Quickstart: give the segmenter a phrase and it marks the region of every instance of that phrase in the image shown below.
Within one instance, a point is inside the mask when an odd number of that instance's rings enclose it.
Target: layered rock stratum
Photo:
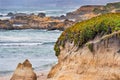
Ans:
[[[120,13],[111,13],[107,14],[101,15],[85,21],[77,23],[73,26],[65,30],[58,39],[55,45],[55,47],[56,55],[58,59],[58,63],[53,67],[52,68],[48,75],[48,79],[51,80],[120,80]]]

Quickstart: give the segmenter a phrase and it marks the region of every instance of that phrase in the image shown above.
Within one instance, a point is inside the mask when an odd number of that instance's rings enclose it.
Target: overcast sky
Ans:
[[[63,7],[78,6],[90,4],[95,4],[93,5],[97,4],[101,4],[99,5],[105,4],[111,2],[118,2],[119,1],[120,3],[120,0],[0,0],[0,8],[5,7],[46,7],[44,6],[48,7],[52,7],[50,6],[56,7],[54,6],[58,7],[56,6],[61,7],[59,6]]]

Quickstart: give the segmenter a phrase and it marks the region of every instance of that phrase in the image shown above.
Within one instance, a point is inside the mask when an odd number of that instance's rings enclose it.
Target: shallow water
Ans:
[[[50,68],[51,66],[57,62],[57,58],[56,58],[54,50],[53,51],[54,44],[61,33],[61,31],[54,31],[38,30],[34,30],[30,29],[28,30],[1,30],[0,33],[0,76],[3,76],[9,74],[14,71],[16,67],[19,62],[23,62],[25,59],[29,59],[33,65],[33,68],[37,71],[45,70]]]

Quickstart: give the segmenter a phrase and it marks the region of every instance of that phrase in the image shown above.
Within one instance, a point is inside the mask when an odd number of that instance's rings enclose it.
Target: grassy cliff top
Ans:
[[[87,20],[80,22],[79,22],[65,30],[58,39],[55,45],[54,50],[56,51],[56,55],[57,57],[60,53],[60,46],[64,47],[65,43],[68,42],[74,42],[74,45],[78,47],[79,48],[90,40],[94,39],[97,35],[98,35],[102,37],[104,35],[112,33],[112,32],[120,30],[120,13],[110,13],[102,15],[101,15],[88,20]]]

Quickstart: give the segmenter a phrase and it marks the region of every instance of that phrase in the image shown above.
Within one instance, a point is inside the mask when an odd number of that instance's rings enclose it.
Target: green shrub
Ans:
[[[54,49],[56,52],[56,56],[58,56],[60,52],[60,46],[63,46],[63,48],[66,42],[74,42],[74,45],[79,47],[83,47],[81,46],[83,45],[90,40],[94,39],[96,35],[100,35],[102,36],[110,33],[111,32],[112,32],[120,30],[120,13],[109,13],[105,14],[95,17],[91,19],[76,23],[76,24],[71,27],[70,27],[63,32],[56,43]],[[109,27],[112,30],[110,31],[109,32]],[[91,47],[90,49],[92,50]]]
[[[93,46],[94,48],[94,44],[92,43],[90,43],[86,45],[88,46],[88,47],[91,52],[95,51],[94,50]]]

